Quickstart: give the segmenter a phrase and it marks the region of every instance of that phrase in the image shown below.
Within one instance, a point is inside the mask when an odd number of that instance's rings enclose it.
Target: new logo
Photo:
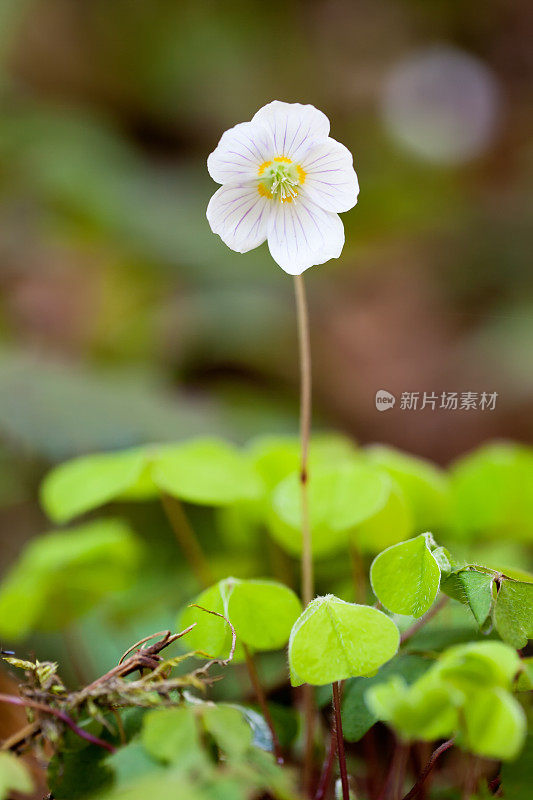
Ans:
[[[389,392],[383,389],[381,389],[376,392],[375,399],[375,406],[378,411],[385,411],[393,408],[395,404],[396,400],[395,396]]]

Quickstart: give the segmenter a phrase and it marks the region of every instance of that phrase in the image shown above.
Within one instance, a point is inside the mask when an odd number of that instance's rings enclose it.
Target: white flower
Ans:
[[[239,124],[224,133],[207,163],[211,177],[222,185],[211,198],[207,210],[207,218],[211,227],[232,250],[244,253],[267,241],[272,257],[289,274],[298,275],[309,267],[339,257],[344,243],[344,227],[337,213],[349,210],[356,204],[359,188],[351,154],[345,146],[329,137],[330,124],[328,118],[313,106],[274,101],[260,109],[250,121]]]

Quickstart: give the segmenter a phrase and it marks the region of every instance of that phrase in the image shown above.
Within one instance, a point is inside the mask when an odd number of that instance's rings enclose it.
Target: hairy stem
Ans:
[[[181,503],[174,497],[163,492],[160,496],[164,510],[178,542],[189,564],[199,583],[205,588],[213,584],[214,580],[210,567],[196,536],[186,516]]]
[[[418,797],[423,786],[426,780],[433,769],[439,757],[445,752],[452,747],[454,743],[454,739],[453,738],[446,741],[434,750],[429,760],[414,786],[412,788],[403,798],[403,800],[414,800],[414,798]]]
[[[59,719],[75,732],[79,737],[84,739],[91,743],[106,749],[111,753],[115,752],[115,748],[109,743],[89,733],[81,728],[64,712],[41,703],[27,699],[9,695],[0,694],[0,702],[2,702],[34,709],[54,716]]]
[[[413,636],[431,619],[446,605],[449,600],[449,597],[443,594],[440,598],[425,615],[418,620],[401,635],[400,642],[402,644],[409,640]]]
[[[283,765],[284,761],[279,741],[269,709],[264,691],[259,678],[255,661],[247,646],[243,645],[248,673],[258,702],[271,733],[275,757],[279,765]]]
[[[314,596],[314,584],[308,490],[309,478],[308,462],[311,424],[311,356],[309,323],[307,303],[304,281],[300,274],[294,277],[299,350],[300,374],[300,437],[301,443],[300,476],[302,531],[301,581],[301,591],[304,607],[310,603]],[[305,726],[305,741],[303,771],[303,790],[309,795],[311,791],[313,760],[313,752],[315,717],[313,688],[305,684],[302,688]]]
[[[340,701],[340,682],[335,682],[332,684],[333,692],[333,704],[335,720],[335,725],[337,744],[337,754],[341,779],[342,793],[343,800],[350,800],[350,796],[346,762],[343,733],[342,725]]]

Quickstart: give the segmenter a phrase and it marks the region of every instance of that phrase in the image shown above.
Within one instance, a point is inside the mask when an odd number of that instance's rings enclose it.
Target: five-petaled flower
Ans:
[[[272,257],[289,274],[298,275],[309,267],[339,257],[344,243],[344,227],[337,213],[347,211],[356,204],[359,188],[351,154],[347,148],[329,136],[330,124],[328,118],[313,106],[275,101],[260,109],[250,121],[239,124],[224,133],[217,147],[208,159],[208,169],[212,178],[222,185],[212,197],[207,208],[207,217],[211,227],[231,249],[243,254],[267,241]]]

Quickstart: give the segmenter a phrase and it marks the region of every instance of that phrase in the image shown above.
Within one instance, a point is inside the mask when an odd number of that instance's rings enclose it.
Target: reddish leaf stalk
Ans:
[[[333,692],[333,703],[337,744],[337,752],[342,789],[343,800],[350,800],[350,796],[346,762],[343,733],[342,725],[340,701],[340,682],[335,682],[332,684]]]
[[[439,757],[445,752],[453,746],[455,740],[453,738],[446,741],[437,748],[436,748],[414,786],[412,788],[403,798],[402,800],[412,800],[418,796],[426,780],[433,769]]]
[[[91,743],[99,746],[114,754],[116,748],[109,743],[89,733],[78,726],[67,713],[38,702],[10,695],[0,694],[0,702],[2,702],[34,709],[44,713],[50,714],[61,720],[64,723],[75,733],[80,737]]]

